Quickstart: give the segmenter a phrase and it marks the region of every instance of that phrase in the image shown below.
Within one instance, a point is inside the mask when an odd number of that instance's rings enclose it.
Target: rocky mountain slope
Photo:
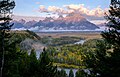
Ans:
[[[34,20],[30,21],[26,21],[23,19],[22,19],[18,21],[14,21],[15,24],[13,28],[22,28],[23,27],[27,29],[33,28],[37,27],[38,31],[41,30],[92,30],[99,29],[99,27],[94,24],[90,22],[86,19],[80,15],[78,14],[71,14],[65,17],[61,16],[60,15],[57,19],[53,19],[52,17],[47,17],[43,20],[36,21]]]

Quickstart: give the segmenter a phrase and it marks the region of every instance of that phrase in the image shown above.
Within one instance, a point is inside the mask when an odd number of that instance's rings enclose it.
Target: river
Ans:
[[[76,44],[82,44],[83,45],[86,40],[80,40],[80,41],[73,43]]]
[[[65,73],[69,76],[70,69],[64,68],[63,69],[67,72]],[[73,73],[74,73],[74,77],[76,76],[76,71],[77,73],[78,69],[72,69]],[[88,69],[84,69],[85,72],[89,74],[90,74],[90,71]],[[58,70],[61,70],[61,68],[58,68]]]
[[[37,50],[36,52],[37,60],[39,57],[41,52],[42,52],[41,48],[40,50]],[[83,43],[87,40],[80,40],[80,41],[73,43],[76,44],[85,44]],[[66,72],[66,73],[69,77],[69,73],[70,69],[64,68],[63,68]],[[75,75],[78,70],[79,69],[72,69],[74,74],[74,77],[75,77]],[[89,70],[84,69],[84,71],[88,73],[89,74],[90,73]],[[58,70],[61,70],[61,68],[58,68]]]
[[[63,69],[67,72],[65,73],[69,76],[70,69],[64,68]],[[75,75],[78,70],[79,69],[72,69],[74,74],[74,77],[75,77]],[[58,68],[58,70],[61,70],[61,68]]]

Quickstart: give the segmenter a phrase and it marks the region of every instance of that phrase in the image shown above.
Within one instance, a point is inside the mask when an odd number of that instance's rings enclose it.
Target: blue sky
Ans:
[[[51,13],[55,13],[57,11],[52,10],[52,11],[48,9],[49,6],[53,6],[57,7],[58,11],[60,7],[61,8],[68,11],[69,10],[73,10],[74,8],[72,8],[73,7],[74,7],[74,4],[77,8],[78,6],[76,5],[84,4],[84,6],[81,6],[85,8],[83,9],[89,9],[88,11],[92,10],[94,11],[89,12],[91,13],[95,11],[93,10],[98,7],[102,9],[103,10],[109,7],[110,1],[111,0],[15,0],[16,4],[16,6],[14,10],[14,14],[16,15],[29,16],[41,16],[46,15],[46,12],[43,11],[43,9]],[[70,9],[68,6],[72,4],[73,6],[71,6],[71,8]],[[41,9],[41,6],[45,7]],[[67,5],[67,7],[67,8],[64,6]],[[57,12],[56,14],[58,14]]]

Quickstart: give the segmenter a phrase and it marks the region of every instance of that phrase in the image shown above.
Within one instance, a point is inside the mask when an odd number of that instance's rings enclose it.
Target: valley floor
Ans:
[[[77,37],[81,37],[87,39],[87,40],[92,39],[97,39],[102,38],[101,34],[100,36],[101,32],[38,32],[40,33],[36,33],[41,37],[50,36],[53,38],[59,38],[63,36]]]

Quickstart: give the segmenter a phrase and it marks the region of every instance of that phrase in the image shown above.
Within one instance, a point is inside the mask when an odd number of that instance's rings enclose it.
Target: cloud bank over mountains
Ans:
[[[86,17],[87,18],[92,20],[97,19],[103,19],[104,15],[104,14],[107,10],[107,8],[105,9],[103,9],[99,6],[93,9],[89,9],[89,7],[85,7],[85,5],[83,4],[72,4],[68,5],[63,5],[62,7],[54,6],[48,6],[47,9],[44,5],[40,5],[39,10],[40,13],[48,13],[60,15],[67,15],[73,13],[71,14],[76,13],[74,14],[78,13],[81,14],[81,15]]]

